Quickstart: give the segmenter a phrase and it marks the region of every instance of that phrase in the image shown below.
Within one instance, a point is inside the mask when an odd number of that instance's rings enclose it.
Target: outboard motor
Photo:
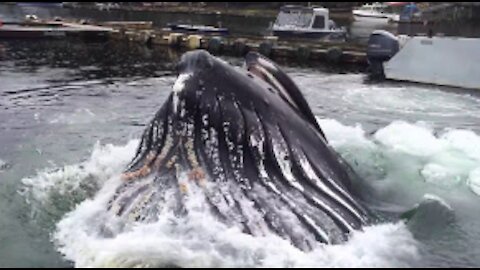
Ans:
[[[375,30],[370,36],[368,43],[367,53],[367,57],[369,64],[369,69],[372,76],[379,78],[384,78],[384,74],[383,63],[390,60],[399,50],[399,43],[398,38],[389,32],[382,30]]]

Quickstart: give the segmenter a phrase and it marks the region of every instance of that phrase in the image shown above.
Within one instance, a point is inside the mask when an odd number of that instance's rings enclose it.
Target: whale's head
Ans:
[[[310,249],[317,243],[337,243],[345,240],[350,232],[361,228],[369,219],[364,209],[351,192],[349,183],[351,179],[341,159],[328,144],[307,102],[293,80],[274,62],[256,53],[247,54],[245,68],[233,66],[203,50],[184,53],[177,67],[178,76],[170,95],[146,128],[136,154],[124,175],[124,182],[110,202],[110,207],[118,216],[127,216],[139,221],[155,220],[156,216],[168,209],[179,215],[189,215],[188,199],[193,194],[202,194],[201,204],[208,213],[213,214],[221,221],[252,235],[276,234],[288,240],[301,249]]]

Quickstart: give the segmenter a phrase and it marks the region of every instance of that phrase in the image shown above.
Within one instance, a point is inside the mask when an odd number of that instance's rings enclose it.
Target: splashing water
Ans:
[[[130,160],[138,144],[138,140],[133,140],[122,147],[116,147],[110,144],[102,146],[97,142],[90,157],[86,162],[79,164],[66,166],[58,170],[46,170],[38,173],[35,177],[22,179],[24,187],[20,192],[26,196],[29,203],[32,207],[33,214],[47,214],[49,219],[58,220],[65,212],[70,210],[77,204],[89,197],[92,197],[105,182],[112,177],[121,173]]]
[[[8,165],[9,164],[4,161],[0,159],[0,172],[5,170],[6,168],[7,170]]]
[[[159,219],[152,223],[142,223],[128,222],[106,210],[108,201],[121,182],[119,175],[133,155],[138,141],[130,141],[126,146],[96,145],[90,158],[82,164],[67,166],[60,170],[40,172],[36,177],[23,180],[33,204],[40,210],[59,206],[52,203],[54,197],[62,196],[66,202],[83,202],[56,209],[58,218],[65,214],[57,224],[53,238],[58,250],[78,267],[164,267],[168,266],[189,267],[396,267],[408,267],[416,265],[420,260],[419,245],[403,222],[390,222],[367,227],[362,231],[355,232],[346,243],[339,245],[320,245],[311,252],[302,252],[283,239],[275,235],[256,237],[243,233],[239,229],[228,227],[219,221],[201,206],[202,192],[191,193],[188,199],[189,215],[180,218],[167,210],[159,214]],[[400,187],[424,185],[438,187],[437,194],[454,188],[461,189],[467,187],[478,194],[480,175],[480,148],[476,147],[480,137],[468,130],[449,130],[437,135],[427,126],[421,123],[394,122],[368,137],[360,125],[351,128],[331,119],[318,119],[331,145],[347,159],[361,177],[374,187],[376,200],[393,200],[406,196],[396,188]],[[412,206],[421,199],[425,190],[421,189],[417,192],[410,192]],[[398,195],[391,197],[392,190],[397,190]]]
[[[374,133],[372,139],[368,139],[360,126],[352,127],[344,126],[335,120],[325,119],[320,121],[321,126],[325,129],[326,135],[333,147],[353,164],[359,174],[365,178],[371,178],[384,179],[389,177],[404,178],[404,182],[397,178],[398,182],[412,183],[410,181],[426,182],[439,187],[452,188],[466,185],[474,192],[478,194],[480,159],[480,137],[470,130],[446,130],[442,133],[436,135],[431,128],[423,123],[412,124],[401,121],[396,121]]]

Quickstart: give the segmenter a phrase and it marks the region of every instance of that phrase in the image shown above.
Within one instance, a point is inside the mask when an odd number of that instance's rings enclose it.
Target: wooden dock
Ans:
[[[91,39],[104,39],[109,37],[109,34],[115,30],[110,27],[104,27],[92,25],[87,25],[76,23],[63,22],[49,21],[43,22],[37,22],[9,23],[2,24],[0,27],[0,39],[24,39],[53,38],[81,37]]]
[[[177,32],[165,29],[146,29],[130,28],[126,25],[115,27],[116,31],[109,33],[112,40],[143,44],[150,46],[163,46],[181,50],[186,50],[205,49],[216,55],[224,55],[243,56],[249,51],[257,51],[268,57],[275,58],[291,58],[302,62],[315,61],[319,61],[332,64],[351,64],[367,66],[366,51],[365,46],[343,42],[327,42],[315,41],[304,39],[284,39],[280,40],[276,37],[268,36],[247,36],[233,35],[223,36],[212,34],[192,34]]]

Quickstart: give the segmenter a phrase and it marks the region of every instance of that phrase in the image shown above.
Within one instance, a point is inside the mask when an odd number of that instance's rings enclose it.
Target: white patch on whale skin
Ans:
[[[174,96],[173,97],[173,108],[174,112],[177,112],[178,102],[178,96],[180,92],[182,92],[185,86],[185,82],[192,77],[193,73],[183,73],[181,74],[180,74],[174,84],[173,89]]]
[[[257,165],[258,170],[259,174],[259,177],[278,194],[281,192],[277,189],[277,188],[271,181],[266,169],[265,162],[264,164],[265,158],[264,153],[265,141],[264,137],[257,133],[252,133],[249,137],[249,142],[251,146],[255,151],[258,154],[259,158]]]
[[[175,82],[174,86],[173,87],[173,91],[176,93],[180,93],[183,89],[185,86],[185,82],[194,74],[190,73],[183,73],[181,74],[180,74]]]
[[[332,190],[322,182],[314,171],[312,167],[305,157],[299,159],[302,170],[306,173],[307,177],[311,179],[319,188],[336,201],[346,208],[357,217],[361,220],[365,219],[346,201],[339,196]],[[346,195],[350,198],[350,196],[339,187],[336,184],[337,191],[339,191]],[[334,183],[334,180],[330,180],[331,183]]]
[[[273,148],[273,152],[275,156],[277,164],[278,164],[282,173],[285,178],[291,185],[297,189],[302,192],[304,192],[304,187],[299,183],[295,177],[292,172],[292,166],[289,160],[291,158],[286,148],[287,147],[282,144],[284,143],[276,142],[278,143],[274,142],[272,144]]]
[[[278,71],[278,69],[270,62],[262,58],[258,58],[258,63],[263,66],[275,71]]]

